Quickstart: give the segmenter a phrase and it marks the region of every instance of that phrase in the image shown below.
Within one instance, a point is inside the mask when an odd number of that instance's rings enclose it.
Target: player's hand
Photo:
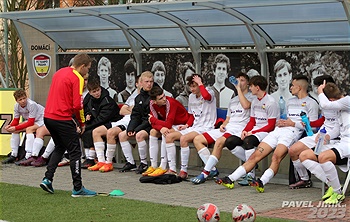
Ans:
[[[226,125],[221,125],[220,128],[220,132],[225,132],[226,130]]]
[[[162,127],[160,131],[162,135],[167,136],[170,132],[170,130],[166,127]]]
[[[151,118],[154,117],[150,114],[148,114],[149,118],[148,117],[148,121],[151,125]]]
[[[195,82],[199,85],[197,86],[203,85],[201,78],[197,75],[194,75],[193,80]]]
[[[133,132],[127,132],[127,135],[130,137],[134,136],[135,134],[134,130]]]
[[[181,130],[179,131],[186,129],[188,127],[187,123],[186,125],[182,125],[178,126],[178,130]]]
[[[12,126],[8,127],[8,129],[6,129],[8,132],[12,133],[16,131],[15,126]]]
[[[320,85],[317,90],[318,94],[324,93],[323,92],[323,88],[324,90],[326,83],[326,79],[325,81],[324,79],[323,84]]]
[[[87,120],[85,121],[90,121],[91,119],[91,115],[89,113],[88,115],[86,115],[85,119]]]
[[[80,135],[82,135],[85,131],[85,125],[81,127],[80,128]]]
[[[248,134],[248,132],[246,131],[242,131],[241,136],[241,140],[243,140]]]

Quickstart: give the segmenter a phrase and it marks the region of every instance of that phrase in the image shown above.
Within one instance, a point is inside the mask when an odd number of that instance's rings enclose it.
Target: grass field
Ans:
[[[71,221],[92,222],[115,221],[127,222],[140,221],[157,221],[162,222],[197,221],[196,216],[197,209],[193,208],[175,206],[158,204],[115,197],[100,196],[89,198],[72,198],[69,191],[55,190],[55,194],[49,194],[38,188],[12,184],[0,183],[1,205],[0,219],[13,222],[20,222],[24,221],[28,222],[55,221],[69,222]],[[221,217],[220,221],[232,221],[230,213],[225,212],[221,212]],[[274,219],[258,217],[256,221],[266,221],[270,222],[285,221],[287,220]]]

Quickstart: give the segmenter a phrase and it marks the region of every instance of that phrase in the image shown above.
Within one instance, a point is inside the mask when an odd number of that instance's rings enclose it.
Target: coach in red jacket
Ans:
[[[79,140],[79,133],[84,131],[84,123],[83,100],[82,96],[84,81],[84,77],[88,72],[91,66],[92,59],[88,55],[83,53],[75,56],[71,67],[66,67],[59,70],[54,74],[47,99],[44,115],[44,122],[54,141],[55,145],[55,149],[48,164],[44,179],[40,185],[42,189],[50,193],[54,193],[52,182],[54,174],[63,154],[67,150],[69,155],[71,172],[73,181],[73,186],[72,197],[89,196],[95,196],[96,192],[85,189],[82,184],[81,171],[81,150]],[[72,118],[73,114],[78,122],[77,124]],[[76,129],[80,126],[80,130]]]

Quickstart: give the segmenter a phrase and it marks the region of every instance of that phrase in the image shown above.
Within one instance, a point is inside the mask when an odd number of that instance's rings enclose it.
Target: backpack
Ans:
[[[169,174],[165,174],[163,175],[154,177],[148,176],[144,176],[139,179],[140,182],[143,183],[147,183],[164,184],[169,184],[178,183],[182,181],[182,178],[176,175]]]

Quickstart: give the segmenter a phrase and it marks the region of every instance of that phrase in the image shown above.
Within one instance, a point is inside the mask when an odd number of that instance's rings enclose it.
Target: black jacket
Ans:
[[[85,131],[90,130],[102,125],[103,125],[109,122],[115,122],[121,119],[122,117],[119,113],[120,109],[118,105],[116,103],[109,95],[109,93],[105,88],[101,87],[102,92],[100,98],[97,99],[93,97],[88,93],[85,97],[83,102],[84,108],[84,116],[91,115],[91,119],[90,120],[85,122],[86,126]]]
[[[141,88],[140,94],[136,96],[135,100],[135,104],[132,110],[131,117],[127,130],[127,132],[136,132],[136,133],[140,131],[148,128],[151,127],[151,126],[148,121],[150,110],[149,104],[150,102],[150,97],[148,93],[142,89]]]

